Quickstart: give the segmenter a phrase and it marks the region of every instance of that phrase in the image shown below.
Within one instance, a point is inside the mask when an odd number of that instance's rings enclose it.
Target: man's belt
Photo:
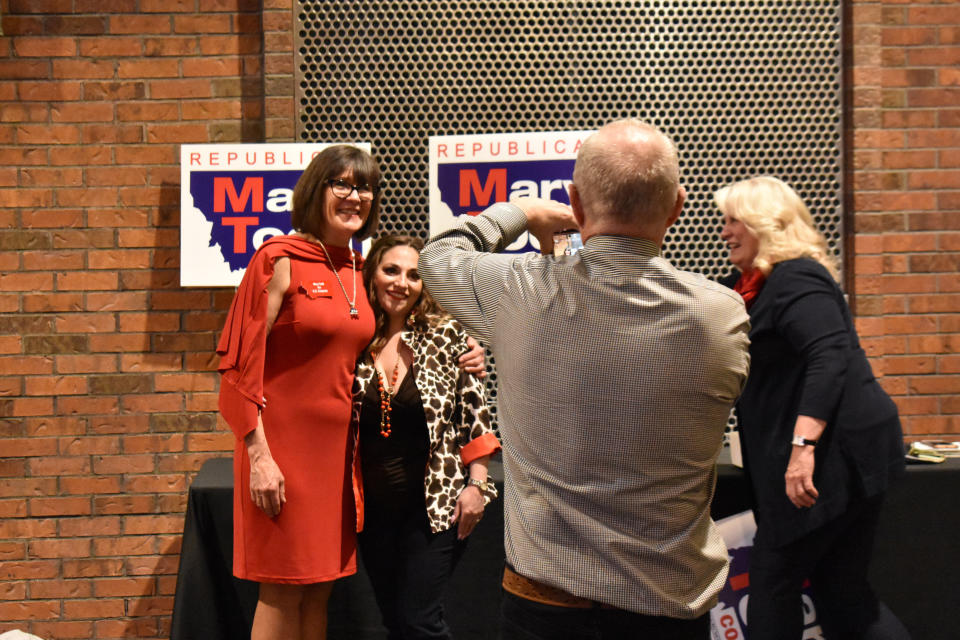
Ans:
[[[614,609],[612,606],[568,593],[560,589],[523,576],[515,572],[509,565],[505,565],[502,584],[504,590],[518,597],[544,604],[561,607],[587,609],[597,608]]]

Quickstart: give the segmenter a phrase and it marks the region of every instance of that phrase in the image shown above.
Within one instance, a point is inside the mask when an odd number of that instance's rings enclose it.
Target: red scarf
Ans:
[[[759,269],[755,269],[746,274],[742,274],[735,284],[733,289],[741,295],[748,310],[752,305],[755,299],[759,294],[762,289],[766,279],[764,274]]]

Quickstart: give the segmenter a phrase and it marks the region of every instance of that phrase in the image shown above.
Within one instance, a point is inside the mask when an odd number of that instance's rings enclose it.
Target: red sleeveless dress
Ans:
[[[251,401],[237,396],[255,396],[254,374],[224,374],[221,390],[221,409],[237,436],[234,458],[234,573],[237,577],[263,582],[306,584],[331,580],[356,572],[356,532],[362,504],[354,457],[356,436],[351,427],[352,388],[357,357],[373,336],[374,322],[357,262],[357,320],[349,317],[349,305],[321,249],[302,239],[286,237],[304,244],[292,252],[282,243],[265,243],[251,261],[249,285],[262,288],[269,279],[255,274],[272,274],[272,261],[285,254],[291,258],[291,283],[270,333],[263,341],[261,415],[268,447],[285,478],[286,502],[278,516],[269,519],[251,500],[249,490],[249,460],[242,437],[249,429],[248,420],[229,420],[234,411],[223,404]],[[328,247],[348,294],[352,294],[353,274],[349,250]],[[221,345],[226,347],[227,333],[233,326],[233,314],[246,312],[240,306],[259,308],[257,304],[239,305],[235,300]],[[241,364],[226,371],[256,367],[256,359],[239,357]],[[237,298],[251,300],[249,293],[238,291]],[[318,256],[303,255],[316,249]]]

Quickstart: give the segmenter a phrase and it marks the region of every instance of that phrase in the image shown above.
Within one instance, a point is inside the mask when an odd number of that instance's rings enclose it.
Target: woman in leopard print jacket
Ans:
[[[450,638],[443,612],[443,591],[470,535],[496,491],[487,481],[487,461],[501,447],[492,429],[481,380],[457,368],[457,356],[468,350],[464,328],[441,312],[421,283],[416,267],[422,242],[410,236],[382,236],[373,246],[364,264],[365,280],[376,320],[375,338],[358,363],[354,389],[354,417],[358,427],[364,496],[364,529],[359,538],[360,551],[390,638]]]

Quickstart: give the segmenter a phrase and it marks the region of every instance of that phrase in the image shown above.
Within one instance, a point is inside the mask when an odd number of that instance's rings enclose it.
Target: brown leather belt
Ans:
[[[561,607],[587,609],[597,608],[614,609],[612,606],[568,593],[560,589],[523,576],[515,572],[509,565],[505,565],[502,584],[504,590],[518,597],[544,604]]]

